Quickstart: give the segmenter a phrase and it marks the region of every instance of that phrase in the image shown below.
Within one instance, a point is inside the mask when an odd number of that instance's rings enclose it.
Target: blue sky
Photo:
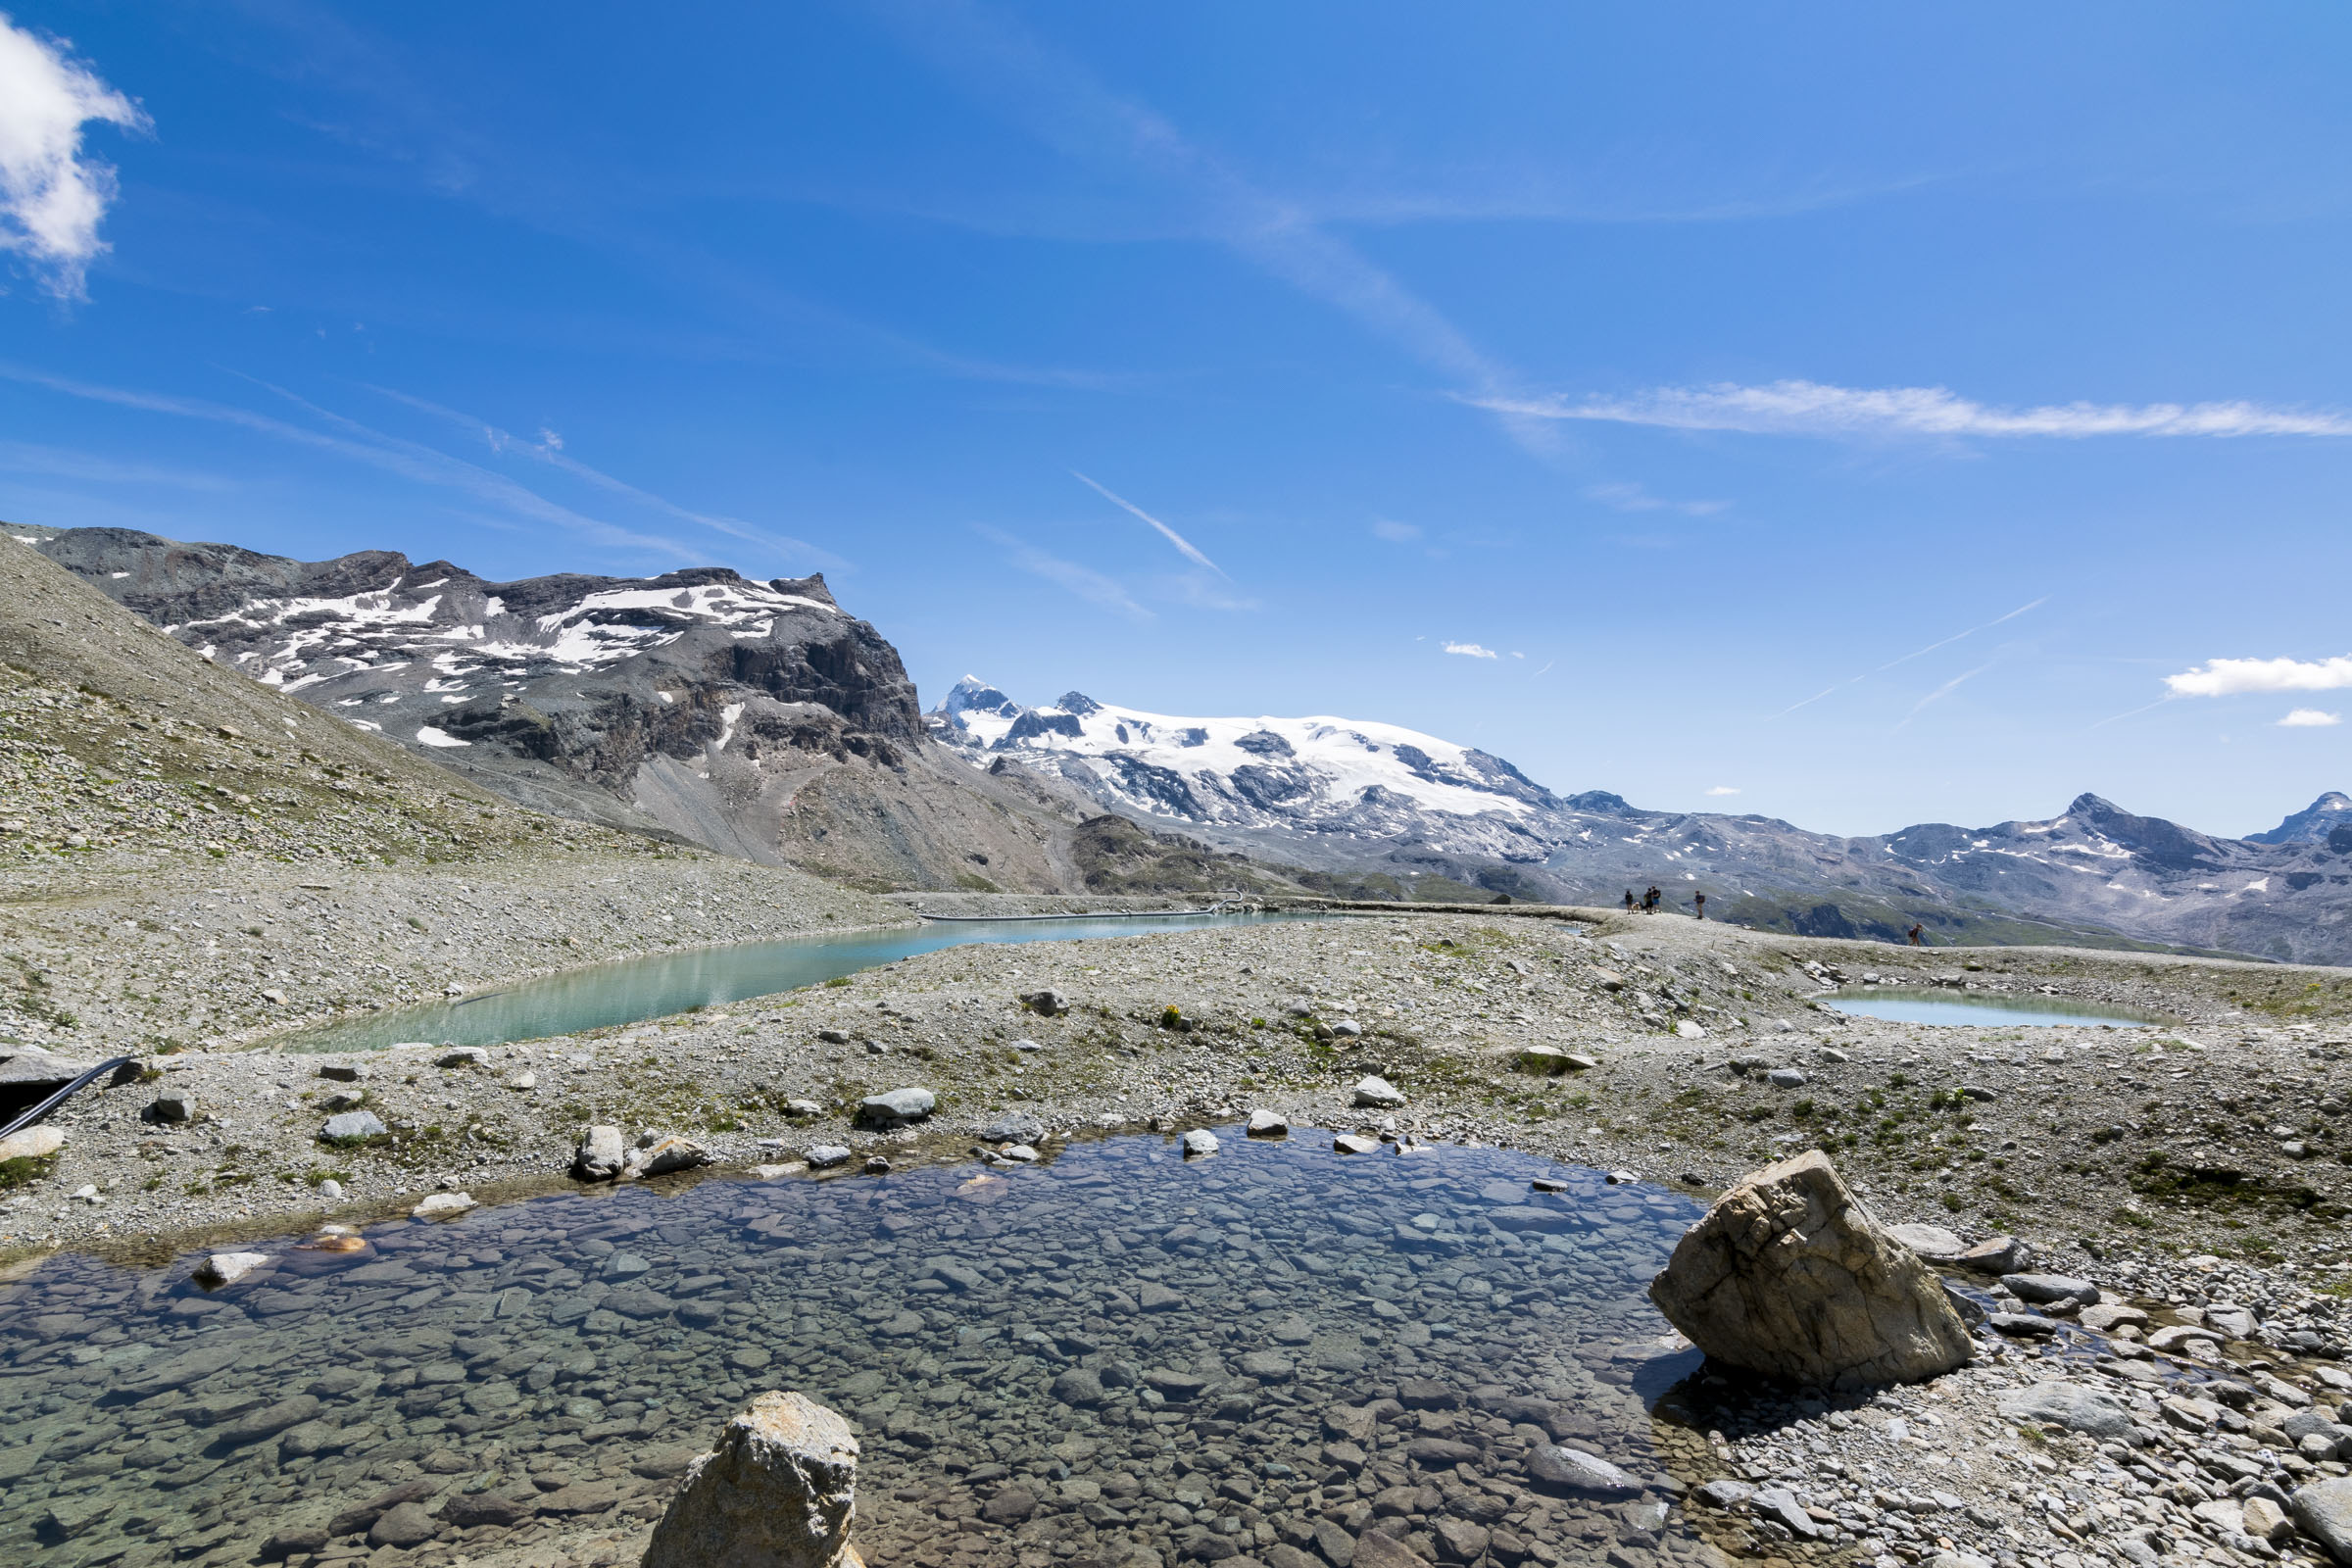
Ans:
[[[58,526],[115,524],[313,558],[384,547],[500,576],[727,564],[758,576],[824,569],[843,602],[898,643],[928,704],[968,668],[1036,703],[1068,689],[1171,713],[1335,713],[1410,725],[1495,752],[1556,789],[1612,789],[1644,806],[1758,811],[1838,832],[2053,814],[2082,789],[2216,832],[2250,832],[2352,780],[2344,496],[2352,471],[2352,171],[2346,14],[2333,7],[1666,7],[821,3],[788,7],[19,4],[0,37],[0,518]]]

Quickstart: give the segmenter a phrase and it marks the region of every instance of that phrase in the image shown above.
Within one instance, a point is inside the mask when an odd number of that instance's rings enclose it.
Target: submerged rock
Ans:
[[[270,1260],[269,1254],[257,1252],[230,1252],[211,1255],[202,1260],[193,1271],[194,1278],[205,1285],[219,1287],[236,1282]]]
[[[714,1449],[691,1462],[679,1491],[655,1528],[641,1568],[863,1568],[850,1539],[859,1446],[842,1416],[797,1393],[771,1392],[760,1396],[724,1429]]]
[[[1706,1353],[1735,1365],[1801,1384],[1850,1388],[1916,1380],[1953,1369],[1971,1359],[1970,1334],[1924,1263],[1871,1221],[1824,1154],[1814,1150],[1751,1175],[1723,1196],[1680,1241],[1666,1269],[1651,1282],[1649,1297],[1669,1320]]]

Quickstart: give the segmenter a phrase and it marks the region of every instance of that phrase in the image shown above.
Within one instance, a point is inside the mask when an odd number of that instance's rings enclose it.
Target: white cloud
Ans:
[[[1371,525],[1371,532],[1381,539],[1396,543],[1408,543],[1422,538],[1422,531],[1418,526],[1401,521],[1384,518],[1374,519]]]
[[[1148,524],[1161,534],[1185,557],[1221,576],[1226,575],[1213,562],[1168,525],[1081,472],[1070,470],[1075,477],[1112,503]]]
[[[2303,662],[2289,658],[2263,659],[2217,659],[2182,673],[2164,677],[2170,694],[2177,697],[2217,697],[2250,693],[2332,690],[2352,686],[2352,655]]]
[[[71,45],[16,26],[0,13],[0,247],[24,257],[50,292],[63,299],[82,298],[87,264],[107,248],[97,235],[100,222],[117,190],[113,168],[83,156],[82,125],[93,121],[142,130],[150,124],[143,111],[70,54]]]
[[[1727,797],[1741,794],[1740,787],[1718,785],[1708,788],[1704,793],[1710,797]]]
[[[2352,435],[2352,414],[2275,408],[2242,401],[2193,404],[2099,405],[2084,402],[2007,409],[1977,403],[1939,387],[1854,389],[1797,379],[1757,386],[1721,383],[1700,387],[1662,387],[1620,398],[1469,399],[1474,405],[1496,413],[1544,419],[1604,421],[1684,429],[1830,437],[1940,436],[2034,436],[2073,438],[2119,435],[2230,437]]]
[[[2314,709],[2295,709],[2277,721],[2278,727],[2324,727],[2341,724],[2341,715]]]
[[[1152,620],[1152,612],[1137,603],[1121,584],[1104,574],[1039,550],[998,530],[982,526],[978,532],[1006,551],[1017,567],[1059,586],[1084,600],[1118,611],[1137,620]]]
[[[1475,643],[1469,643],[1448,641],[1444,646],[1444,652],[1447,654],[1490,660],[1496,660],[1499,656],[1494,652]]]
[[[1621,512],[1634,513],[1673,512],[1691,516],[1707,516],[1726,510],[1730,504],[1722,501],[1670,501],[1653,496],[1639,482],[1597,484],[1587,487],[1583,493],[1587,498]]]

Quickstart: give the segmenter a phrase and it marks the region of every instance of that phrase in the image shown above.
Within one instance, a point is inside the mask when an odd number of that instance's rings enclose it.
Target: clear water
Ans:
[[[575,969],[448,1003],[383,1012],[288,1039],[278,1049],[302,1052],[361,1051],[413,1041],[488,1046],[629,1023],[808,985],[923,953],[965,944],[1063,941],[1320,916],[1276,913],[1147,918],[1112,916],[1029,920],[935,922],[908,928],[792,938],[688,950]]]
[[[1213,1561],[1324,1530],[1353,1536],[1391,1508],[1433,1553],[1441,1530],[1486,1529],[1580,1562],[1619,1546],[1639,1561],[1696,1560],[1697,1542],[1660,1502],[1554,1497],[1531,1487],[1525,1461],[1539,1429],[1654,1482],[1660,1471],[1647,1405],[1695,1365],[1641,1293],[1696,1208],[1686,1199],[1494,1150],[1341,1156],[1324,1134],[1258,1143],[1222,1128],[1223,1153],[1186,1163],[1165,1139],[1133,1135],[1072,1146],[1040,1167],[987,1175],[968,1165],[766,1184],[734,1178],[551,1196],[439,1223],[387,1222],[350,1256],[263,1244],[268,1269],[212,1295],[190,1283],[187,1260],[144,1270],[63,1254],[0,1293],[0,1561],[59,1566],[248,1563],[279,1532],[332,1528],[337,1514],[414,1483],[441,1540],[378,1562],[628,1562],[683,1466],[757,1391],[798,1388],[843,1411],[862,1433],[858,1538],[869,1561],[899,1566]],[[328,1542],[329,1558],[367,1549],[355,1533]],[[1538,1173],[1570,1182],[1558,1196],[1529,1191]]]
[[[2040,996],[2021,997],[1877,987],[1822,999],[1831,1008],[1847,1013],[1908,1023],[1983,1027],[2113,1025],[2138,1027],[2165,1022],[2158,1016],[2114,1006]]]

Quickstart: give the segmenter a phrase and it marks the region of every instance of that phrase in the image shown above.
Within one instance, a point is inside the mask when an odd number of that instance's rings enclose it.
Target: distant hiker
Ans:
[[[1706,895],[1702,892],[1694,893],[1694,900],[1695,917],[1701,921],[1705,919]]]
[[[1909,945],[1916,947],[1924,947],[1924,923],[1915,923],[1908,931]]]
[[[1632,912],[1636,909],[1637,904],[1636,895],[1629,889],[1624,892],[1623,902],[1626,912]]]
[[[1642,906],[1644,912],[1655,913],[1662,900],[1662,892],[1655,884],[1646,888]]]

